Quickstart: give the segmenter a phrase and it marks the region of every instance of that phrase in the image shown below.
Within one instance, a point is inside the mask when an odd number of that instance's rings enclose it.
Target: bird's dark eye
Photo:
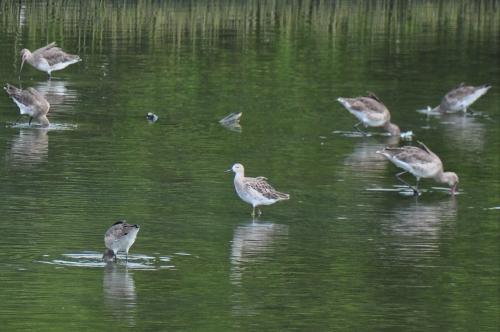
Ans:
[[[124,233],[124,235],[128,235],[128,233]]]

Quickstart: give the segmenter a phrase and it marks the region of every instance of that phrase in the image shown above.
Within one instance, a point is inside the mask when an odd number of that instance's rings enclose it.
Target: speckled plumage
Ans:
[[[21,67],[21,71],[25,60],[38,70],[43,71],[48,73],[49,77],[51,77],[51,72],[54,71],[61,70],[74,63],[81,61],[81,58],[77,55],[69,54],[63,51],[61,48],[57,47],[55,41],[49,44],[32,52],[27,49],[21,50],[22,62]]]
[[[398,126],[390,122],[391,118],[390,112],[387,108],[375,94],[371,93],[366,96],[351,98],[345,98],[339,97],[337,100],[352,114],[361,122],[354,126],[357,127],[361,123],[366,127],[382,127],[392,135],[396,136],[400,134],[400,130]]]
[[[453,172],[443,172],[443,165],[441,159],[424,144],[420,142],[417,142],[423,147],[421,148],[413,146],[393,147],[387,147],[382,150],[376,152],[383,155],[397,166],[405,170],[404,172],[398,174],[397,178],[418,193],[417,189],[412,187],[400,178],[398,176],[410,171],[417,179],[417,188],[420,178],[433,178],[436,182],[447,183],[451,188],[452,195],[454,194],[458,180],[458,176]]]
[[[116,258],[116,254],[120,251],[125,251],[128,260],[128,251],[135,241],[140,228],[139,225],[135,224],[134,225],[126,223],[123,219],[113,224],[105,233],[104,240],[106,248],[112,251]],[[109,256],[109,251],[105,252],[105,256]],[[104,255],[102,259],[105,259]]]
[[[267,178],[263,177],[244,177],[244,169],[243,165],[237,163],[233,165],[232,170],[235,174],[234,183],[235,189],[239,197],[244,201],[252,205],[253,209],[252,215],[255,216],[255,208],[262,205],[270,205],[282,200],[287,200],[290,198],[289,194],[280,192],[275,189],[267,182]]]
[[[14,86],[7,83],[4,89],[9,96],[15,102],[19,109],[21,115],[26,115],[30,116],[30,124],[33,118],[43,126],[49,126],[49,122],[46,116],[50,109],[50,105],[43,95],[35,89],[31,87],[25,90],[20,89]]]

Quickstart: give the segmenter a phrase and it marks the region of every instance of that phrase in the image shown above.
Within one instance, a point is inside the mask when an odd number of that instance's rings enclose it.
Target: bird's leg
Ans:
[[[400,177],[400,176],[405,174],[409,171],[404,171],[396,174],[396,178],[402,183],[409,187],[409,188],[413,190],[414,194],[415,195],[419,196],[420,194],[421,193],[417,189],[412,186],[407,182]],[[417,181],[417,187],[418,185],[418,179]]]
[[[51,78],[51,74],[52,73],[48,72],[48,80],[51,80],[52,76]]]
[[[421,193],[420,192],[418,189],[419,182],[420,178],[418,176],[416,180],[416,185],[414,189],[414,196],[420,196]]]
[[[16,119],[15,124],[19,123],[18,122],[22,117],[22,115],[21,115]]]
[[[29,126],[31,126],[31,123],[33,119],[33,117],[30,117],[29,122]]]
[[[253,210],[251,216],[252,214],[253,219],[255,216],[255,206],[253,206]]]
[[[357,123],[353,126],[359,133],[360,133],[364,136],[368,135],[365,133],[367,132],[365,132],[357,127],[361,124],[363,124],[363,122],[361,121]]]
[[[126,266],[128,263],[128,251],[126,251]]]

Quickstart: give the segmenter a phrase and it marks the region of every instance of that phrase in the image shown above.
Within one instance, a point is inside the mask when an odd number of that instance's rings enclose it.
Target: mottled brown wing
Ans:
[[[20,103],[27,106],[33,105],[37,105],[38,104],[36,98],[36,96],[31,93],[32,88],[30,88],[26,90],[22,90],[12,86],[10,86],[8,90],[7,90],[10,97],[14,98],[15,99]]]
[[[388,154],[392,157],[397,159],[405,163],[411,164],[422,163],[430,163],[435,161],[435,157],[433,155],[421,148],[412,146],[395,147],[397,148],[388,147],[384,149],[384,152]]]
[[[452,100],[457,99],[461,99],[473,93],[476,89],[475,87],[471,86],[464,86],[462,85],[449,92],[445,97],[449,102]]]
[[[107,243],[111,243],[119,239],[125,235],[125,230],[123,224],[115,224],[107,230],[105,234],[105,242]]]
[[[53,47],[43,52],[43,57],[44,57],[50,66],[54,65],[58,63],[66,62],[74,60],[80,58],[76,55],[68,54],[64,52],[61,48],[57,47]]]
[[[373,98],[369,97],[358,97],[360,98],[353,99],[351,103],[351,108],[354,110],[362,112],[365,111],[371,111],[381,113],[385,113],[386,109],[385,105]]]
[[[266,180],[266,178],[262,177],[256,178],[247,178],[248,181],[244,184],[248,187],[258,192],[268,199],[288,199],[290,195],[283,193],[279,192],[272,187]]]
[[[54,42],[51,43],[45,46],[35,50],[34,52],[33,50],[33,54],[36,54],[41,53],[56,46],[56,43]]]
[[[47,112],[50,105],[46,99],[45,99],[44,95],[35,89],[30,87],[26,90],[25,91],[26,98],[28,98],[31,103],[31,105],[36,105],[42,110],[47,109]]]

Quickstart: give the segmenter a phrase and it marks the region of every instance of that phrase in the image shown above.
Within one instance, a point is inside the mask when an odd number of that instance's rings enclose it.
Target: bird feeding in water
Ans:
[[[119,220],[110,227],[106,232],[104,238],[105,245],[107,249],[103,256],[103,260],[107,262],[112,260],[116,262],[117,258],[117,253],[121,251],[126,253],[126,262],[128,262],[128,253],[130,248],[135,241],[140,228],[140,226],[136,224],[129,224],[124,220]]]
[[[389,110],[375,94],[369,92],[368,96],[357,97],[353,98],[345,98],[339,97],[337,100],[352,114],[360,121],[354,125],[354,128],[365,135],[367,134],[357,127],[362,123],[365,127],[382,127],[393,136],[400,136],[400,128],[391,122],[391,116]]]
[[[376,152],[383,155],[397,166],[403,169],[405,171],[396,174],[396,178],[413,190],[415,195],[420,195],[418,189],[418,185],[420,178],[432,178],[437,182],[449,184],[451,194],[454,195],[456,191],[459,180],[457,174],[453,172],[443,172],[443,165],[439,157],[424,144],[421,142],[417,142],[423,147],[421,148],[413,146],[393,147],[388,147]],[[409,172],[415,176],[417,180],[415,188],[406,182],[400,176]]]
[[[61,70],[70,65],[81,61],[81,58],[77,55],[69,54],[63,51],[61,48],[57,47],[55,41],[49,44],[32,52],[27,49],[22,49],[20,53],[22,58],[20,73],[21,73],[25,60],[26,61],[35,68],[40,71],[46,72],[50,80],[51,77],[51,72]]]
[[[232,171],[235,173],[234,182],[234,186],[237,193],[240,198],[253,206],[252,216],[255,217],[255,208],[262,205],[270,205],[283,200],[287,200],[290,198],[290,194],[283,193],[276,190],[267,182],[267,178],[263,177],[245,177],[244,170],[244,165],[237,163],[232,166],[232,168],[225,171],[228,172]],[[259,216],[261,213],[260,209],[258,209]]]
[[[50,108],[50,105],[43,95],[35,89],[31,87],[25,90],[20,89],[14,86],[7,83],[4,89],[12,100],[13,100],[18,107],[21,115],[18,119],[24,115],[28,115],[30,117],[29,126],[34,118],[42,127],[47,127],[51,124],[47,118],[47,114]]]
[[[467,112],[467,108],[488,91],[491,87],[488,83],[477,87],[473,86],[468,86],[464,84],[466,83],[461,83],[459,86],[453,89],[446,94],[442,99],[440,104],[432,110],[429,106],[428,110],[433,112],[448,113],[453,113],[461,111]]]

